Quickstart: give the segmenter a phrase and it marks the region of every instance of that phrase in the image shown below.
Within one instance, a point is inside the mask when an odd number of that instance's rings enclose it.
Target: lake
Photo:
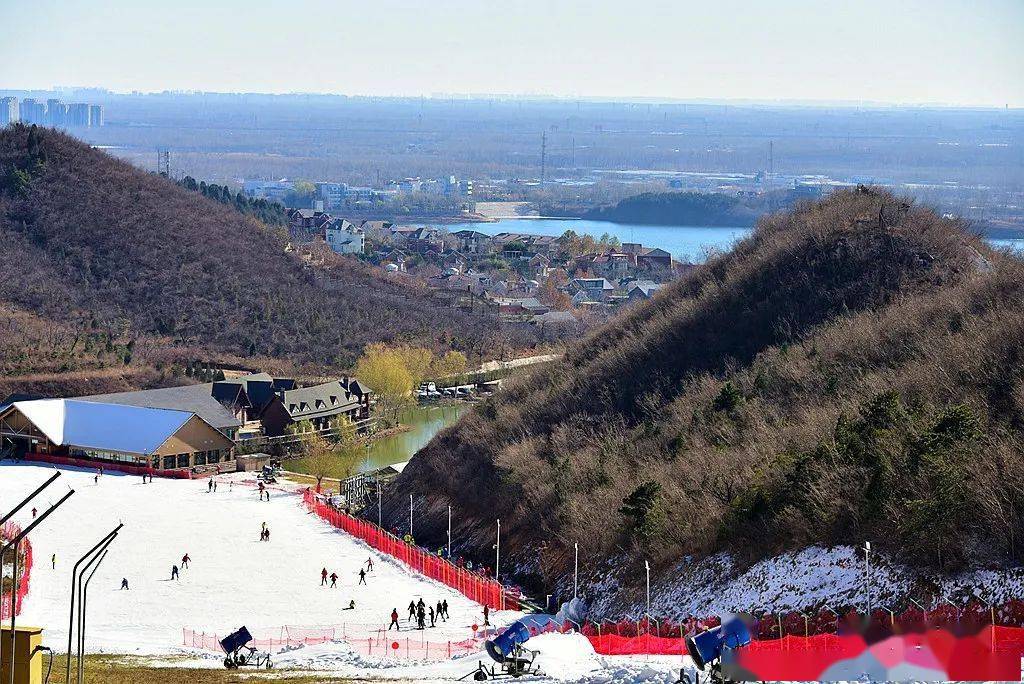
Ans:
[[[443,428],[453,423],[472,406],[464,402],[444,405],[419,405],[402,409],[399,413],[399,422],[410,429],[375,440],[368,450],[367,457],[358,469],[362,472],[409,460],[415,452],[424,446]]]
[[[494,223],[460,223],[447,226],[449,233],[464,229],[476,230],[491,235],[503,232],[518,232],[552,236],[560,236],[567,230],[572,230],[579,234],[590,234],[597,238],[606,233],[617,238],[622,242],[638,242],[647,247],[658,247],[669,251],[676,260],[696,263],[704,261],[707,248],[725,251],[729,250],[735,242],[747,236],[753,229],[745,227],[668,226],[620,224],[615,222],[558,218],[518,218],[514,219],[502,219]]]
[[[750,234],[753,228],[741,227],[674,226],[637,225],[623,224],[613,222],[576,219],[526,217],[528,218],[501,219],[494,223],[460,223],[447,226],[449,233],[464,229],[476,230],[491,235],[503,232],[516,232],[555,236],[561,235],[567,230],[572,230],[579,234],[587,233],[597,238],[605,233],[618,238],[622,242],[638,242],[647,247],[658,247],[669,251],[676,260],[694,263],[704,262],[708,248],[724,251],[730,250],[734,243]],[[1024,253],[1024,239],[988,239],[989,243],[996,247],[1008,247]]]

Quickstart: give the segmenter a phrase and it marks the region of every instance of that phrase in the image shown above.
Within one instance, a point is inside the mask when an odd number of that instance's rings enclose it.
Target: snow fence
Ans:
[[[377,550],[400,561],[415,571],[454,589],[474,601],[495,610],[519,610],[518,598],[512,595],[498,581],[484,577],[456,565],[448,560],[406,542],[368,521],[353,517],[328,505],[309,488],[303,494],[304,502],[310,510],[332,525],[364,541]]]
[[[11,616],[20,614],[23,600],[28,591],[33,560],[31,543],[25,538],[20,542],[18,552],[22,555],[19,563],[20,575],[17,579],[17,585],[12,606],[11,596],[5,573],[0,572],[5,581],[0,583],[3,589],[0,599],[0,620],[8,620]],[[0,544],[4,544],[13,539],[22,532],[21,528],[13,522],[6,522],[0,529]],[[13,554],[8,553],[3,559],[5,565],[10,565],[13,572]]]

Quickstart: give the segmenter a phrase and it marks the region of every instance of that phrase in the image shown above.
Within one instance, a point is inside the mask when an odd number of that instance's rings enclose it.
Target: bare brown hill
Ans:
[[[307,265],[285,250],[286,233],[154,174],[147,173],[57,131],[12,125],[0,132],[0,304],[36,318],[36,330],[19,349],[4,348],[3,367],[12,374],[69,370],[139,362],[139,355],[126,347],[146,338],[205,359],[218,353],[244,358],[273,358],[328,368],[349,365],[367,342],[401,341],[480,354],[511,335],[496,319],[438,306],[424,292],[381,277],[377,272],[350,259],[336,259],[329,264],[331,287],[328,292]],[[27,362],[40,357],[30,345],[32,337],[45,337],[58,328],[77,344],[56,363],[48,354],[36,367]],[[97,347],[110,358],[93,358]]]
[[[813,543],[850,543],[871,539],[912,565],[952,569],[970,562],[1018,562],[1024,510],[1024,351],[1024,264],[993,250],[959,224],[883,192],[863,187],[762,219],[752,236],[627,315],[598,330],[570,349],[562,361],[513,384],[438,436],[413,459],[386,498],[387,518],[402,529],[411,493],[418,503],[416,541],[443,543],[448,504],[455,506],[457,551],[490,564],[496,517],[502,520],[502,554],[521,580],[550,588],[571,572],[573,542],[578,541],[588,568],[612,558],[651,558],[663,570],[690,554],[698,556],[725,549],[750,560]]]

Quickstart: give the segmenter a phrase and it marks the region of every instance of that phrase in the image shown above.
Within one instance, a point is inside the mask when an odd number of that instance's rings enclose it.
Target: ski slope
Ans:
[[[183,628],[224,636],[245,624],[257,639],[279,636],[284,626],[341,625],[352,638],[386,627],[392,608],[398,609],[403,630],[401,637],[421,635],[406,622],[408,602],[422,598],[430,606],[447,599],[451,618],[422,635],[430,642],[462,641],[472,636],[472,625],[483,625],[482,607],[449,588],[421,576],[305,511],[298,486],[274,488],[269,502],[259,500],[254,475],[242,473],[218,476],[216,493],[208,493],[208,480],[163,480],[143,484],[140,477],[107,472],[94,483],[95,471],[61,468],[62,476],[14,517],[23,527],[30,523],[32,506],[42,512],[72,487],[76,493],[30,534],[35,562],[19,624],[44,627],[44,643],[61,652],[66,648],[71,571],[75,560],[121,521],[125,525],[90,583],[86,651],[150,656],[153,663],[182,664],[166,657],[188,653],[199,664],[219,668],[221,657],[182,647]],[[675,681],[681,658],[598,657],[583,636],[552,634],[533,638],[528,646],[542,651],[540,662],[549,680],[593,682]],[[309,669],[342,676],[423,681],[450,681],[472,669],[484,653],[444,662],[417,664],[368,658],[345,643],[335,642],[297,648],[275,656],[276,666]],[[14,464],[0,463],[0,507],[6,510],[52,475],[53,468],[39,464]],[[522,614],[504,610],[490,615],[493,624],[504,627]],[[365,586],[358,586],[358,571],[371,556],[375,566]],[[187,553],[192,561],[176,581],[170,580],[171,568]],[[321,587],[321,568],[339,574],[338,588]],[[271,532],[270,542],[258,541],[264,521]],[[129,581],[129,591],[119,589],[123,577]],[[342,610],[353,599],[355,610]],[[56,553],[56,568],[51,568],[51,555]]]

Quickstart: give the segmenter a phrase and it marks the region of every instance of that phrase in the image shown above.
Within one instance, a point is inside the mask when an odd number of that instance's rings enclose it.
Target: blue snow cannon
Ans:
[[[516,621],[494,639],[485,641],[485,647],[488,654],[494,661],[500,664],[505,662],[508,657],[519,649],[530,637],[529,629],[520,621]]]
[[[687,649],[697,668],[703,670],[707,664],[717,662],[725,649],[737,649],[750,643],[751,635],[746,625],[739,617],[733,616],[725,621],[719,626],[686,639]]]

